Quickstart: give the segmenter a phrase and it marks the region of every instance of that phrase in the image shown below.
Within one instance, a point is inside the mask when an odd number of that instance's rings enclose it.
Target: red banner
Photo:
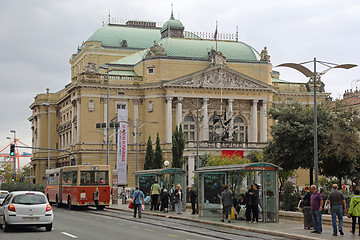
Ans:
[[[239,156],[243,158],[244,151],[236,150],[222,150],[222,157],[229,157],[231,158],[235,156]]]

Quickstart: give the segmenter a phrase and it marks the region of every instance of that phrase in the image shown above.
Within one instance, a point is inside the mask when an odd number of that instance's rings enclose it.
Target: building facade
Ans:
[[[278,102],[287,101],[297,101],[307,104],[313,104],[313,94],[308,92],[304,83],[292,83],[280,80],[278,72],[274,71],[266,47],[260,53],[246,43],[238,41],[237,37],[217,36],[218,40],[213,40],[211,34],[198,34],[185,31],[185,26],[171,15],[170,19],[160,28],[154,22],[129,21],[125,24],[107,24],[98,29],[88,40],[84,42],[70,58],[71,72],[71,82],[63,89],[54,93],[49,92],[37,94],[34,101],[30,106],[33,112],[30,118],[33,136],[32,145],[39,148],[51,148],[71,151],[76,158],[76,164],[106,164],[106,129],[96,128],[96,123],[107,122],[107,82],[109,77],[109,118],[111,123],[118,123],[118,110],[126,110],[128,117],[127,154],[127,184],[133,187],[135,183],[134,170],[143,170],[146,145],[149,135],[154,141],[159,133],[164,159],[171,162],[172,135],[176,126],[182,124],[186,140],[184,155],[184,167],[188,174],[188,183],[191,183],[196,162],[196,150],[198,145],[200,154],[222,154],[222,150],[241,151],[245,154],[253,150],[261,150],[265,145],[269,137],[269,128],[272,123],[267,117],[267,109]],[[72,164],[68,153],[38,149],[33,151],[31,162],[34,181],[41,182],[47,167],[53,168]],[[110,128],[109,164],[115,169],[117,158],[118,135],[115,128]],[[98,67],[105,64],[109,69],[109,73]],[[199,124],[199,141],[197,141],[197,120]],[[319,98],[325,98],[329,94],[319,93]],[[48,157],[51,163],[48,167]]]

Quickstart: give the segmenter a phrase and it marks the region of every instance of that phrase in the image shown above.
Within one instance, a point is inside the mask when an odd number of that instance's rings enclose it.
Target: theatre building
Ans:
[[[143,170],[147,140],[150,135],[154,144],[158,132],[164,159],[171,162],[172,135],[176,126],[182,124],[186,142],[184,154],[184,168],[187,172],[189,184],[191,182],[195,165],[197,144],[199,148],[199,154],[219,154],[236,152],[245,155],[254,150],[261,150],[269,138],[269,128],[272,123],[267,116],[267,111],[272,105],[284,101],[297,101],[307,104],[313,104],[313,94],[308,92],[304,83],[293,83],[281,80],[278,72],[274,71],[266,47],[260,51],[239,40],[236,34],[218,34],[215,41],[214,34],[195,33],[185,30],[184,25],[171,14],[170,19],[160,27],[155,22],[131,21],[124,23],[109,23],[99,28],[89,39],[84,42],[70,58],[71,72],[71,79],[64,79],[64,88],[57,92],[38,93],[31,105],[32,115],[29,119],[32,129],[32,147],[58,149],[70,151],[74,154],[77,164],[106,164],[106,129],[96,123],[106,123],[107,115],[107,104],[109,104],[109,120],[111,124],[109,138],[109,163],[115,170],[118,159],[118,148],[123,137],[127,145],[126,174],[124,183],[133,188],[135,183],[134,170]],[[37,182],[42,182],[48,159],[48,150],[34,150],[31,161],[33,178]],[[71,164],[72,157],[66,152],[50,151],[50,167],[53,168]],[[116,132],[116,123],[127,124],[125,131]],[[109,83],[109,103],[107,103],[107,83]],[[198,120],[199,126],[199,140],[196,136]],[[319,98],[325,98],[327,94],[319,93]]]

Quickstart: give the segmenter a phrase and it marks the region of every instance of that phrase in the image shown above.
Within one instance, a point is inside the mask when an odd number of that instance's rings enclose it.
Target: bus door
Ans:
[[[59,182],[59,193],[58,200],[60,204],[62,204],[63,192],[63,170],[61,167],[60,171]]]

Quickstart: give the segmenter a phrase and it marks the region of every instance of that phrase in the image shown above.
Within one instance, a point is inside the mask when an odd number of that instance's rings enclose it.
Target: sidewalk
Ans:
[[[346,226],[344,229],[345,236],[341,236],[338,232],[338,236],[332,236],[332,226],[328,224],[323,224],[323,234],[310,233],[312,231],[303,229],[303,225],[301,221],[292,220],[288,219],[280,219],[280,223],[249,223],[245,221],[237,220],[233,220],[232,223],[224,223],[220,222],[220,219],[214,218],[203,218],[196,215],[191,215],[191,210],[187,209],[187,211],[180,215],[176,214],[175,212],[163,213],[159,211],[153,211],[145,210],[143,214],[179,219],[197,222],[206,224],[235,229],[259,233],[275,236],[283,237],[289,239],[335,239],[339,238],[344,239],[360,239],[360,236],[356,234],[354,235],[349,232],[350,228]],[[121,211],[133,212],[133,210],[129,209],[128,204],[110,205],[109,209],[113,209]]]

